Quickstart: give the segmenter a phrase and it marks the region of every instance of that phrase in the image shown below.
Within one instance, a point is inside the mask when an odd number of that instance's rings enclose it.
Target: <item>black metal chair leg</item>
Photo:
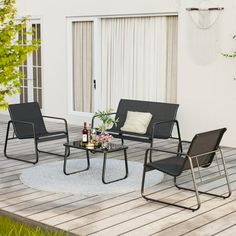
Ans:
[[[150,150],[149,157],[149,161],[152,162],[152,150]],[[153,146],[153,137],[150,145],[150,148],[154,147]]]
[[[168,205],[177,207],[189,210],[194,211],[198,210],[200,208],[200,204],[199,206],[198,204],[196,208],[190,207],[185,206],[174,203],[172,203],[156,199],[150,197],[146,197],[148,196],[144,194],[145,177],[146,173],[146,167],[144,167],[143,178],[142,177],[141,193],[142,197],[146,200],[153,201],[159,203]]]
[[[121,141],[122,145],[124,145],[124,141],[123,137],[121,137]]]
[[[209,192],[204,191],[200,191],[198,190],[199,193],[202,194],[208,195],[216,197],[219,197],[225,199],[231,196],[231,192],[227,193],[229,194],[225,196],[211,193]],[[177,183],[176,178],[175,179],[174,184],[176,185],[174,186],[180,190],[185,190],[193,192],[195,192],[195,190],[193,189],[188,188],[179,186]]]
[[[177,126],[178,140],[179,141],[178,146],[177,152],[181,152],[182,154],[183,150],[181,138],[179,124],[177,120],[175,120],[176,126]]]
[[[8,155],[7,152],[8,141],[12,139],[13,139],[15,138],[10,138],[9,140],[8,136],[9,137],[10,126],[12,123],[12,121],[9,121],[8,123],[6,136],[5,140],[4,151],[4,156],[9,159],[16,160],[32,164],[36,164],[38,161],[37,143],[34,139],[35,150],[35,154],[36,158],[35,161],[30,161],[14,157]]]
[[[143,198],[144,196],[144,187],[145,183],[146,171],[146,167],[144,164],[143,173],[141,187],[141,194]]]

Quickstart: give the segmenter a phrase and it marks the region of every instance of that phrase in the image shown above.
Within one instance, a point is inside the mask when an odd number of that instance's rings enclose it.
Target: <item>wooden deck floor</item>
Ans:
[[[224,200],[213,197],[201,195],[202,205],[198,211],[194,212],[160,204],[145,201],[140,195],[140,191],[130,192],[126,194],[114,195],[97,195],[86,197],[78,195],[60,194],[36,190],[23,185],[19,179],[20,173],[26,168],[32,167],[33,165],[17,161],[6,159],[3,154],[3,146],[6,128],[6,123],[0,122],[0,209],[21,216],[68,231],[78,235],[99,235],[103,236],[124,235],[162,235],[166,236],[171,235],[175,236],[180,235],[212,235],[223,236],[236,235],[236,149],[230,148],[223,148],[226,158],[233,193],[231,197]],[[194,195],[172,188],[173,184],[170,178],[165,177],[163,182],[148,189],[149,192],[160,198],[174,202],[178,201],[184,204],[191,205],[195,203]],[[128,152],[128,160],[143,162],[144,152],[147,145],[134,142],[127,142],[129,147]],[[15,154],[26,153],[29,157],[33,156],[30,142],[21,143],[17,142],[8,149]],[[208,188],[220,193],[226,192],[223,179],[202,187]],[[38,165],[59,159],[57,157],[44,154],[40,154],[40,160]],[[78,139],[80,132],[80,127],[70,126],[70,140]],[[172,141],[158,141],[157,146],[164,148],[174,148],[176,144]],[[55,150],[55,142],[49,142],[43,146],[49,150]],[[204,173],[207,176],[213,174],[217,168],[215,164]],[[188,172],[179,181],[189,183],[190,177]],[[53,129],[61,125],[59,124],[52,124],[49,126]],[[72,152],[72,158],[79,154]]]

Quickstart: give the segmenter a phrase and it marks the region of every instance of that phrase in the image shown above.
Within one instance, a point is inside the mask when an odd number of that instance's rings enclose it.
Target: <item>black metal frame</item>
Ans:
[[[86,150],[86,151],[87,167],[84,169],[72,172],[67,172],[66,168],[67,166],[67,157],[69,156],[65,155],[64,157],[63,170],[63,171],[65,175],[69,175],[78,173],[89,170],[90,166],[89,150]],[[67,142],[65,145],[64,143],[65,148],[69,148],[69,146],[67,146]]]
[[[67,162],[68,156],[65,155],[64,158],[63,171],[65,175],[69,175],[78,173],[89,170],[90,166],[90,163],[89,152],[96,153],[96,152],[101,153],[103,153],[103,158],[102,177],[102,181],[104,184],[108,184],[116,182],[127,178],[128,176],[128,168],[127,151],[126,151],[128,147],[126,146],[121,146],[120,148],[116,149],[103,149],[99,148],[91,149],[85,147],[77,146],[79,145],[74,145],[71,143],[66,143],[63,145],[67,148],[75,148],[79,149],[84,150],[86,151],[87,167],[84,169],[72,172],[67,172],[66,168],[67,166]],[[124,177],[109,181],[106,181],[106,170],[107,154],[111,152],[123,151],[121,150],[123,150],[124,152],[125,170],[125,175]]]
[[[53,133],[48,132],[47,134],[39,136],[37,136],[35,129],[35,124],[32,122],[23,121],[17,120],[11,120],[8,122],[6,135],[4,149],[4,154],[6,158],[21,161],[28,163],[35,164],[39,161],[39,157],[38,153],[40,152],[64,157],[65,155],[68,156],[70,155],[70,149],[65,147],[65,151],[64,155],[45,151],[41,150],[38,149],[38,145],[40,142],[44,142],[57,139],[66,138],[66,141],[69,142],[69,138],[67,121],[63,118],[48,116],[43,116],[41,117],[53,119],[63,120],[65,124],[65,131],[60,132],[60,135],[55,136],[55,133],[51,132]],[[15,135],[14,123],[17,123],[29,125],[32,127],[32,132],[34,141],[35,155],[35,161],[31,161],[18,158],[14,157],[8,155],[7,152],[8,141],[14,139],[30,139],[28,138],[19,138],[16,136],[11,137],[13,138],[9,138],[10,125],[11,126],[12,124],[14,133]]]
[[[168,121],[162,121],[154,123],[153,126],[152,136],[150,148],[153,148],[154,137],[156,126],[160,125],[161,124],[170,123],[174,123],[176,125],[177,131],[177,137],[171,137],[173,136],[169,137],[173,139],[178,139],[178,143],[177,152],[182,152],[183,150],[181,137],[180,133],[179,122],[176,120],[170,120]],[[152,161],[152,151],[150,151],[149,160]]]
[[[102,177],[102,182],[105,184],[113,183],[127,178],[128,176],[128,167],[127,154],[126,149],[128,148],[124,148],[123,150],[124,152],[125,168],[125,176],[121,178],[109,181],[106,181],[105,178],[106,167],[107,153],[109,152],[104,152],[103,164]]]
[[[178,207],[194,211],[198,210],[200,208],[201,204],[199,193],[222,198],[224,199],[230,197],[231,193],[231,191],[230,184],[226,167],[223,152],[219,146],[217,149],[211,152],[203,153],[199,155],[194,156],[190,156],[185,153],[179,152],[175,152],[159,150],[160,149],[151,148],[147,149],[145,153],[145,157],[144,164],[142,181],[141,188],[141,194],[144,199],[149,200],[160,203]],[[197,206],[195,207],[189,207],[181,205],[178,204],[160,200],[149,197],[144,193],[145,179],[146,172],[150,170],[150,169],[147,165],[147,161],[149,156],[149,152],[153,152],[154,151],[158,151],[172,154],[176,154],[178,156],[175,158],[181,158],[181,156],[185,156],[188,160],[190,164],[190,168],[192,177],[193,185],[194,189],[191,189],[179,186],[177,183],[177,178],[182,172],[178,175],[170,175],[172,176],[174,177],[174,184],[178,189],[190,191],[194,192],[196,197],[197,202]],[[228,189],[228,194],[226,195],[220,195],[198,190],[198,188],[195,175],[193,163],[193,159],[197,159],[196,160],[198,164],[198,158],[205,155],[210,154],[216,153],[219,152],[222,160],[224,175],[218,177],[223,178],[225,176]],[[170,173],[166,173],[169,175],[171,174]],[[160,171],[164,172],[163,170]]]
[[[159,125],[167,123],[172,123],[176,125],[177,131],[177,137],[171,137],[173,136],[169,137],[173,139],[178,139],[178,146],[177,150],[179,153],[179,151],[183,152],[182,143],[180,132],[179,124],[178,120],[175,119],[175,120],[162,121],[153,123],[152,129],[152,133],[150,137],[143,137],[137,136],[137,137],[132,134],[132,135],[125,134],[125,137],[121,130],[120,129],[119,133],[114,133],[114,131],[112,129],[111,132],[108,130],[115,138],[120,138],[121,140],[122,145],[124,145],[124,139],[129,140],[135,141],[142,142],[150,143],[150,148],[154,147],[153,146],[154,141],[155,137],[155,130],[157,127]],[[94,122],[97,116],[98,115],[94,115],[92,119],[91,127],[94,128]],[[111,115],[115,115],[118,113],[108,113]],[[152,159],[151,156],[151,151],[150,154],[150,160]]]

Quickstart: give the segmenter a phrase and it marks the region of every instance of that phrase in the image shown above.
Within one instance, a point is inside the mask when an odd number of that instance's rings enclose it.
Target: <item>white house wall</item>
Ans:
[[[189,17],[185,7],[194,7],[203,1],[190,0],[93,0],[21,0],[17,0],[18,12],[19,16],[28,15],[41,18],[42,26],[43,84],[43,99],[44,113],[47,114],[66,117],[70,123],[75,123],[80,124],[87,117],[79,117],[74,115],[69,112],[68,89],[68,69],[67,64],[68,60],[67,53],[67,17],[106,15],[141,14],[174,13],[179,12],[178,78],[178,102],[180,106],[178,117],[181,127],[182,135],[184,139],[190,139],[195,133],[219,127],[227,127],[228,129],[223,141],[224,145],[232,146],[236,147],[235,137],[236,137],[235,107],[236,101],[236,81],[232,79],[236,74],[235,60],[229,59],[224,57],[219,53],[216,58],[206,65],[200,65],[196,63],[189,52],[189,39],[188,25]],[[220,43],[222,52],[229,51],[236,47],[235,42],[232,37],[236,32],[236,27],[234,23],[236,22],[236,0],[211,0],[212,5],[217,4],[225,8],[220,17],[222,26],[220,32]]]
[[[211,61],[204,65],[196,62],[189,47],[189,40],[191,40],[188,30],[188,23],[189,18],[188,13],[184,8],[197,6],[199,1],[183,1],[179,13],[179,45],[178,88],[178,102],[180,106],[178,119],[180,120],[182,134],[186,139],[190,139],[195,133],[221,127],[228,127],[222,143],[225,145],[236,147],[236,91],[236,80],[233,79],[236,77],[236,60],[224,57],[220,54],[224,52],[229,52],[236,49],[236,41],[231,38],[236,34],[236,27],[234,22],[236,22],[236,0],[208,1],[214,6],[219,6],[224,8],[219,17],[220,37],[215,39],[219,41],[220,46],[218,55]]]
[[[18,12],[18,16],[29,15],[32,17],[40,17],[42,22],[42,37],[43,83],[43,109],[44,113],[66,117],[71,123],[81,123],[87,118],[70,114],[68,104],[69,104],[68,97],[68,68],[67,64],[68,60],[67,25],[67,19],[70,17],[75,17],[107,15],[140,14],[160,13],[173,12],[177,12],[178,1],[172,0],[162,1],[153,0],[149,1],[137,0],[128,1],[123,0],[119,1],[111,0],[88,0],[84,1],[80,0],[39,0],[17,0]]]

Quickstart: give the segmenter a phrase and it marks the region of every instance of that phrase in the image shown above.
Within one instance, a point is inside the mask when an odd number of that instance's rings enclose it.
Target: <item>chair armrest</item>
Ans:
[[[174,120],[170,120],[157,122],[153,123],[152,135],[152,139],[154,139],[155,130],[157,125],[166,123],[170,123],[172,122],[176,124],[178,137],[177,138],[179,141],[179,145],[181,145],[180,148],[182,152],[181,136],[180,133],[179,124],[177,120],[176,119]],[[172,135],[171,137],[173,138]]]
[[[172,123],[170,122],[178,124],[178,121],[176,120],[167,120],[165,121],[161,121],[153,123],[153,133],[157,125],[163,124],[166,123]]]
[[[44,115],[41,117],[46,118],[60,120],[64,121],[65,125],[65,130],[68,135],[68,127],[67,120],[63,118],[50,116]]]
[[[96,118],[98,115],[95,115],[92,117],[91,128],[94,128],[94,122]],[[109,115],[113,115],[117,113],[115,112],[110,112],[112,113],[106,113]]]
[[[181,143],[186,143],[190,144],[191,142],[192,141],[181,140]]]
[[[181,152],[177,152],[165,150],[158,149],[156,148],[151,148],[153,147],[146,149],[145,153],[145,157],[144,164],[148,163],[147,162],[147,159],[149,155],[147,154],[152,151],[157,151],[171,154],[175,154],[177,156],[175,157],[180,156],[187,156],[187,153]]]
[[[13,123],[17,123],[28,124],[34,126],[34,123],[32,122],[23,121],[17,120],[10,120],[9,122]]]
[[[35,126],[33,122],[30,122],[18,120],[11,120],[7,123],[10,124],[11,122],[14,126],[14,123],[17,123],[24,124],[32,126],[32,129],[34,138],[36,138]],[[15,130],[14,131],[15,133]]]
[[[156,125],[164,123],[176,122],[178,120],[167,120],[165,121],[161,121],[153,123],[153,125]]]
[[[182,156],[186,156],[188,154],[184,152],[178,152],[165,150],[154,148],[149,148],[145,150],[148,151],[157,151],[167,153],[174,154]]]
[[[168,123],[172,123],[171,122],[176,124],[177,128],[178,136],[180,137],[177,137],[181,140],[180,136],[179,125],[177,120],[168,120],[166,121],[161,121],[153,123],[152,135],[153,137],[151,138],[154,138],[155,130],[157,125]]]

